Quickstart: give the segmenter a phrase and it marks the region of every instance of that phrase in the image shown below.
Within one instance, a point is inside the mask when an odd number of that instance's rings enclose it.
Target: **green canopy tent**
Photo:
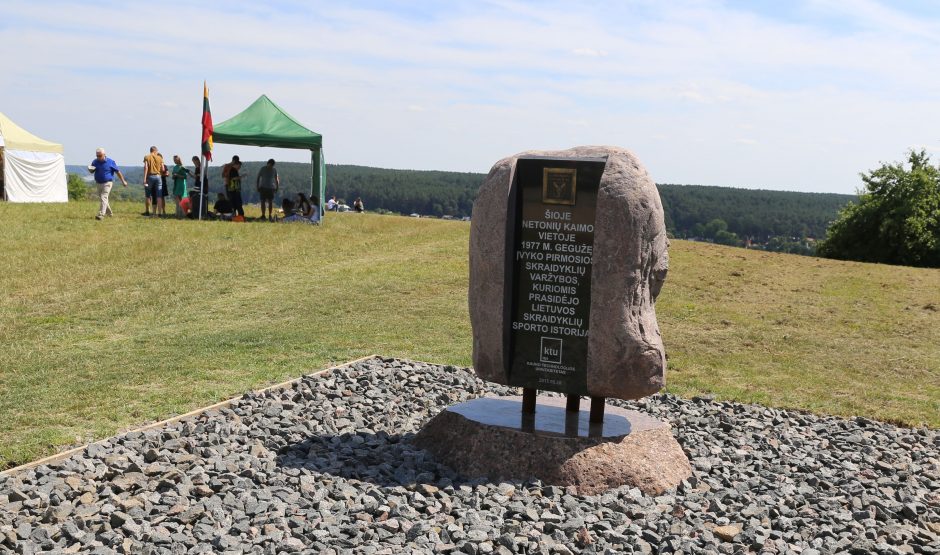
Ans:
[[[222,143],[266,147],[310,149],[313,172],[311,184],[311,196],[315,194],[319,197],[321,218],[323,213],[326,180],[325,163],[322,151],[322,136],[306,128],[273,102],[265,95],[261,95],[254,103],[237,115],[214,126],[213,135],[213,143]]]

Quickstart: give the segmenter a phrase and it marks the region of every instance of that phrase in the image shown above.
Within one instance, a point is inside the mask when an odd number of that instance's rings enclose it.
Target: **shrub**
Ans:
[[[884,164],[879,168],[861,176],[865,186],[857,203],[851,203],[842,210],[838,219],[829,226],[826,240],[817,248],[818,255],[830,258],[926,267],[940,267],[940,169],[930,165],[928,155],[923,150],[909,152],[910,171],[902,163]]]
[[[84,180],[79,176],[75,174],[68,174],[67,178],[68,200],[82,200],[87,199],[90,193],[90,188]]]

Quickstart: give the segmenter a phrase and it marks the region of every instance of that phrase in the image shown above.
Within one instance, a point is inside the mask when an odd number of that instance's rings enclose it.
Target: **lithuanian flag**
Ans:
[[[207,161],[212,161],[211,151],[213,147],[213,127],[209,103],[207,86],[204,80],[204,100],[202,120],[202,153]]]

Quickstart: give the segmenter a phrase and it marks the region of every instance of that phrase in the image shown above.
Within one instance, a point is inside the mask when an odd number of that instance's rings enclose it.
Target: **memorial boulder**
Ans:
[[[664,386],[665,354],[654,307],[668,269],[667,240],[662,205],[655,185],[633,153],[614,147],[579,147],[563,151],[526,152],[497,162],[483,183],[474,206],[470,238],[469,306],[473,333],[474,372],[485,380],[522,388],[522,397],[484,397],[451,406],[430,420],[415,437],[415,443],[462,474],[496,479],[536,477],[552,485],[572,486],[581,494],[595,494],[626,484],[652,495],[658,495],[691,475],[690,463],[665,422],[614,405],[605,418],[606,398],[636,399],[657,392]],[[538,395],[539,389],[563,393],[568,399]],[[580,410],[581,397],[590,396],[590,413]]]

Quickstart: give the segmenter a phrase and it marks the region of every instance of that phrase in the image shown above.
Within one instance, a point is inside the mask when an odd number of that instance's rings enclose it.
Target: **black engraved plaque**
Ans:
[[[587,395],[587,350],[590,317],[592,260],[597,192],[607,159],[560,159],[530,157],[518,159],[511,192],[507,255],[512,257],[508,279],[511,283],[511,308],[508,315],[508,373],[510,385],[580,395]]]

